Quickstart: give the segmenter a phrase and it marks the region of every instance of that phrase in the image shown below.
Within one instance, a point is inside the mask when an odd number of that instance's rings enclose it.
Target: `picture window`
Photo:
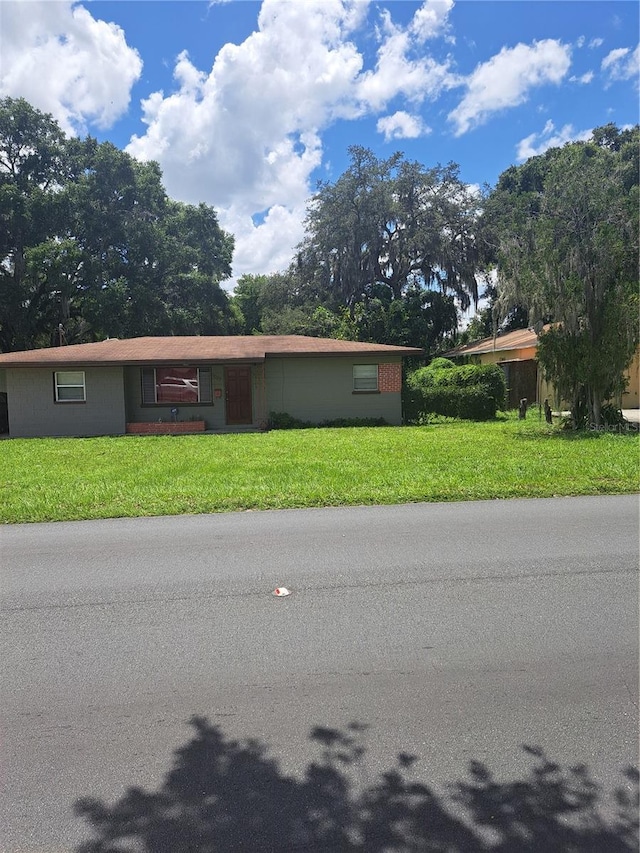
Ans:
[[[212,402],[212,393],[211,372],[209,368],[200,368],[189,366],[177,366],[170,365],[159,367],[142,369],[142,403],[162,405],[182,403],[187,404],[208,403]]]

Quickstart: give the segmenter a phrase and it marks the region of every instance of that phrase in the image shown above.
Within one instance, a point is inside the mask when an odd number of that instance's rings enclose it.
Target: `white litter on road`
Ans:
[[[282,597],[290,595],[290,592],[287,588],[283,587],[279,587],[274,590],[272,594],[277,597]]]

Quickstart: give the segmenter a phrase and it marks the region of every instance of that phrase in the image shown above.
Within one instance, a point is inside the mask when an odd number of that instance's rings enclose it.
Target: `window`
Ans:
[[[378,391],[378,364],[372,364],[368,365],[353,365],[353,391]]]
[[[84,371],[59,371],[54,373],[54,393],[56,402],[85,402],[86,398],[85,381],[85,375]]]
[[[187,404],[212,403],[211,376],[210,368],[203,368],[179,366],[163,366],[155,368],[143,368],[141,372],[142,388],[142,404],[171,404],[178,403]]]

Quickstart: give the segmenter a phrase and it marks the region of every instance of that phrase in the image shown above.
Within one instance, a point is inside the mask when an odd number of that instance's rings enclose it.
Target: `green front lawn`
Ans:
[[[419,427],[312,429],[238,435],[205,435],[68,439],[20,439],[0,441],[0,522],[28,522],[302,507],[569,495],[630,493],[639,490],[639,434],[561,433],[530,416],[524,423],[512,418],[485,423],[451,422]]]

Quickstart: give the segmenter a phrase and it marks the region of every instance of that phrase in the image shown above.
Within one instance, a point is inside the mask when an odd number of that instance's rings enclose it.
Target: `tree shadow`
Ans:
[[[176,751],[174,765],[156,792],[131,787],[113,806],[89,797],[76,802],[76,813],[89,822],[94,837],[78,846],[77,853],[123,853],[136,850],[151,853],[211,853],[307,851],[311,853],[357,853],[490,851],[494,853],[565,851],[597,853],[638,850],[638,768],[623,771],[620,788],[614,792],[615,815],[605,816],[604,793],[591,777],[586,766],[563,768],[551,762],[539,747],[522,747],[530,765],[526,777],[505,783],[498,781],[481,762],[471,762],[466,779],[448,784],[448,795],[439,794],[411,776],[416,756],[400,753],[389,770],[366,788],[356,784],[357,769],[366,756],[362,738],[367,726],[353,722],[342,731],[318,727],[309,734],[320,750],[319,758],[309,763],[302,778],[284,775],[262,742],[230,740],[204,717],[193,717],[190,723],[196,731],[190,741]]]

